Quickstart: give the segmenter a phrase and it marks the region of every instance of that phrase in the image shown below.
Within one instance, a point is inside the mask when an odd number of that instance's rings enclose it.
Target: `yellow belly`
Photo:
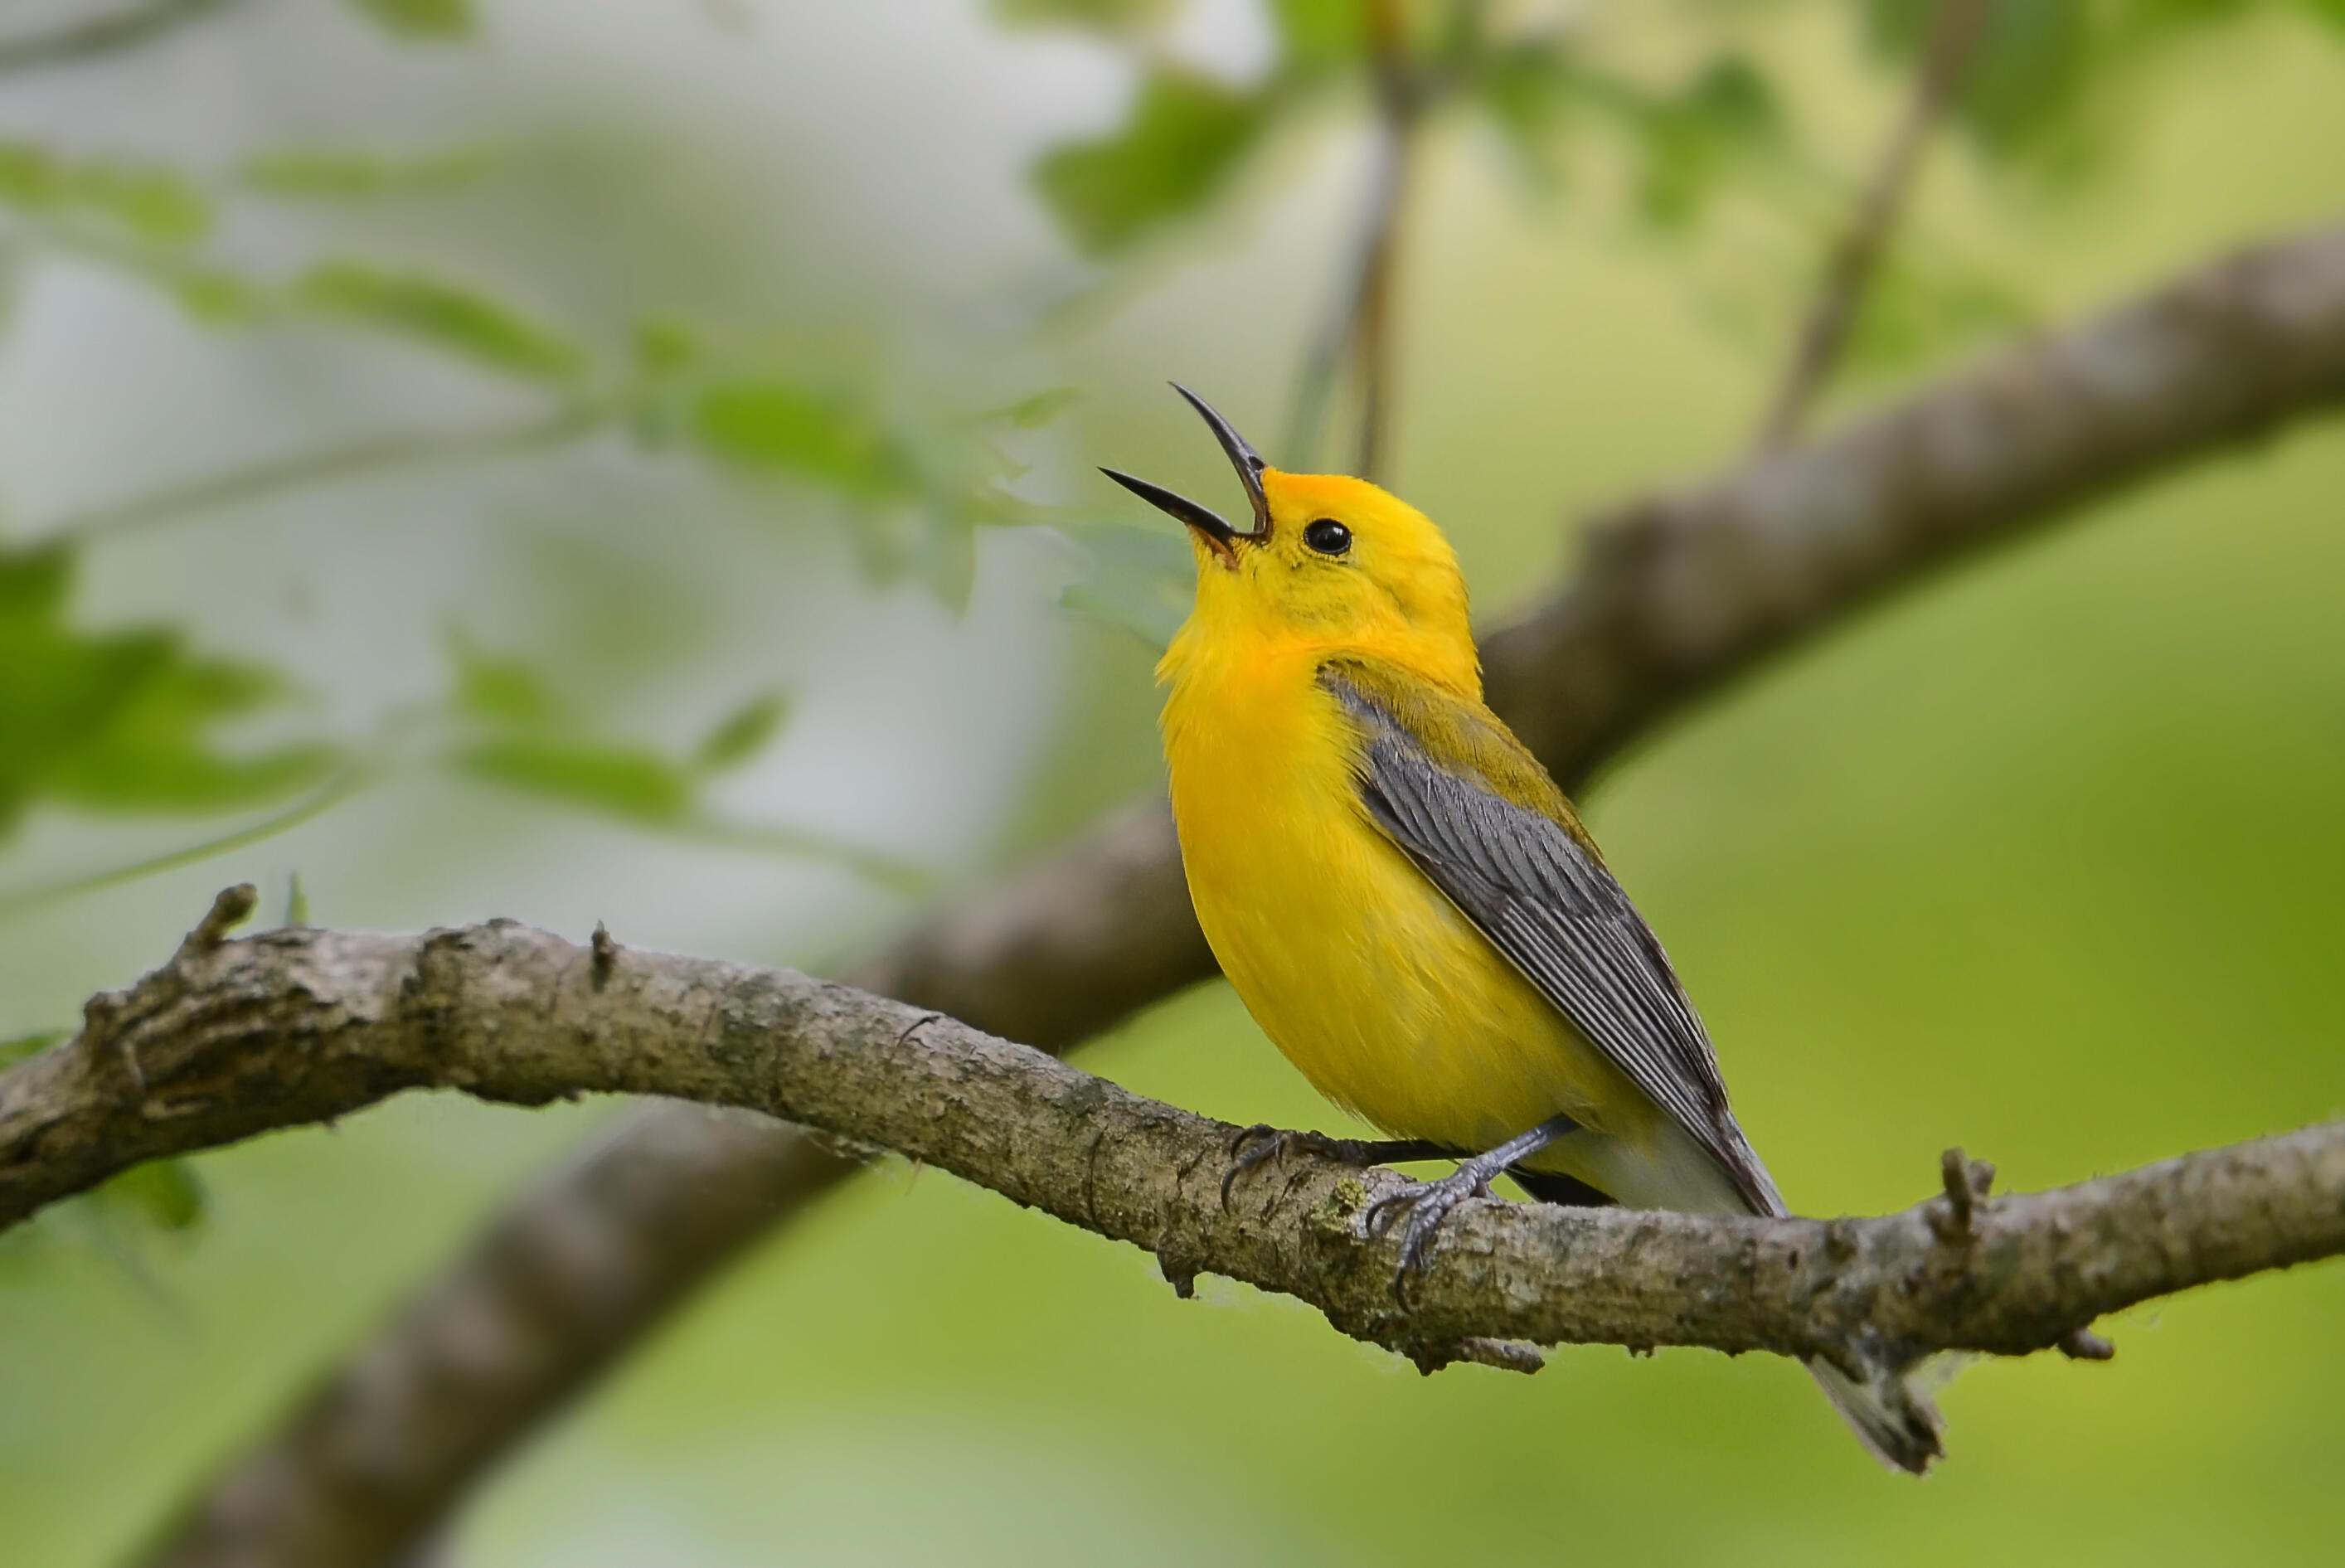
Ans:
[[[1322,1093],[1390,1134],[1482,1149],[1563,1113],[1605,1138],[1572,1140],[1536,1164],[1593,1179],[1594,1142],[1647,1143],[1656,1113],[1375,828],[1359,807],[1352,769],[1354,732],[1306,665],[1291,671],[1254,665],[1220,688],[1176,687],[1165,724],[1173,808],[1194,910],[1220,964],[1262,1030]]]

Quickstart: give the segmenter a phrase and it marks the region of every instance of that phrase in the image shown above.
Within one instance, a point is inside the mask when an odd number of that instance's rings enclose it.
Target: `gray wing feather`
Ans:
[[[1711,1154],[1757,1212],[1781,1213],[1782,1200],[1735,1122],[1709,1038],[1657,940],[1613,877],[1563,826],[1437,764],[1389,713],[1333,669],[1321,677],[1367,735],[1362,799],[1376,823],[1576,1029]]]

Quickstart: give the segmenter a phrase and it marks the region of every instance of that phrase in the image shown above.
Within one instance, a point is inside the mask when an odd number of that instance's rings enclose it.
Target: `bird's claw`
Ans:
[[[1335,1158],[1347,1158],[1347,1151],[1343,1143],[1318,1133],[1284,1130],[1260,1122],[1239,1131],[1231,1140],[1228,1151],[1231,1163],[1221,1182],[1221,1200],[1223,1209],[1230,1207],[1234,1184],[1242,1176],[1266,1164],[1283,1165],[1290,1152],[1303,1148]]]
[[[1241,1130],[1231,1140],[1228,1149],[1230,1163],[1222,1179],[1220,1195],[1222,1207],[1225,1210],[1231,1206],[1233,1185],[1240,1176],[1264,1163],[1278,1158],[1283,1153],[1284,1140],[1280,1130],[1267,1124],[1258,1123]]]
[[[1406,1307],[1408,1280],[1425,1268],[1428,1247],[1445,1218],[1462,1203],[1489,1196],[1489,1176],[1469,1166],[1436,1181],[1416,1184],[1373,1202],[1363,1216],[1366,1233],[1373,1238],[1382,1238],[1405,1211],[1407,1217],[1401,1234],[1400,1254],[1392,1283],[1396,1298]]]

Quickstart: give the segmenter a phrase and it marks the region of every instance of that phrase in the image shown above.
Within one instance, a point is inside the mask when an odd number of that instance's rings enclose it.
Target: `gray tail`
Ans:
[[[1884,1464],[1919,1476],[1943,1453],[1940,1416],[1931,1400],[1915,1381],[1913,1369],[1875,1368],[1867,1380],[1855,1380],[1823,1359],[1809,1361],[1809,1369],[1830,1400],[1865,1446]],[[1516,1167],[1508,1172],[1536,1200],[1574,1207],[1604,1206],[1615,1200],[1576,1177]],[[1761,1212],[1783,1213],[1783,1207],[1753,1155],[1751,1164],[1771,1203]],[[1739,1192],[1722,1194],[1718,1212],[1750,1212],[1749,1198]]]
[[[1830,1400],[1866,1447],[1885,1464],[1919,1476],[1943,1453],[1940,1417],[1932,1401],[1914,1384],[1912,1370],[1874,1369],[1868,1380],[1857,1380],[1825,1360],[1809,1361],[1809,1369]]]

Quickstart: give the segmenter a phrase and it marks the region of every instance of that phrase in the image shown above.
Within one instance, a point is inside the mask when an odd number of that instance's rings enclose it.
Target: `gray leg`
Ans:
[[[1462,1161],[1453,1176],[1416,1186],[1372,1204],[1365,1217],[1369,1235],[1381,1237],[1403,1211],[1408,1212],[1394,1282],[1396,1296],[1406,1304],[1406,1281],[1423,1268],[1427,1246],[1447,1214],[1464,1201],[1488,1196],[1489,1183],[1514,1163],[1529,1157],[1580,1127],[1570,1116],[1558,1115],[1492,1149]]]
[[[1365,1140],[1338,1139],[1319,1133],[1280,1130],[1264,1123],[1243,1129],[1230,1143],[1231,1165],[1222,1182],[1222,1202],[1224,1209],[1230,1205],[1233,1185],[1243,1176],[1266,1163],[1283,1163],[1288,1154],[1301,1149],[1357,1167],[1433,1159],[1458,1159],[1467,1157],[1462,1150],[1427,1140]]]

